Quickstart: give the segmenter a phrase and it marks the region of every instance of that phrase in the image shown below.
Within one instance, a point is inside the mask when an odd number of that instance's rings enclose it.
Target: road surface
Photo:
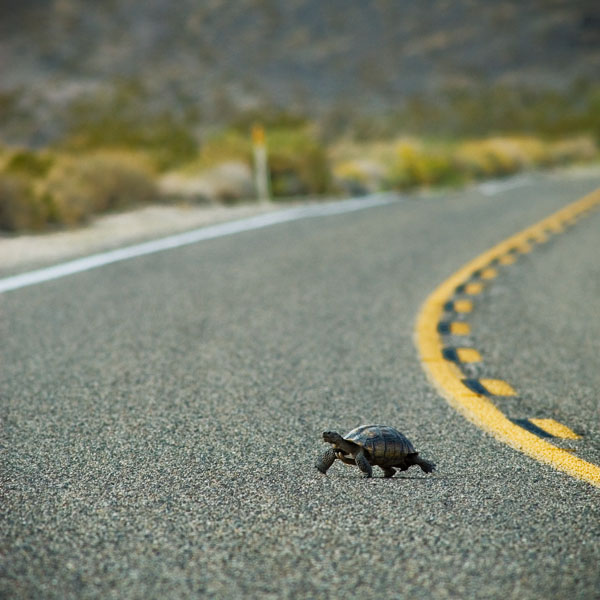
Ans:
[[[361,211],[289,222],[132,259],[0,294],[0,387],[2,419],[2,497],[0,594],[8,598],[449,598],[599,598],[600,592],[600,489],[514,450],[466,420],[439,395],[426,376],[414,342],[415,320],[425,299],[444,279],[491,246],[599,187],[600,176],[535,175],[514,183],[397,200]],[[571,447],[582,458],[600,465],[599,373],[600,337],[599,210],[501,271],[475,302],[470,342],[481,352],[488,373],[511,382],[519,398],[502,400],[511,419],[552,418],[582,435]],[[405,433],[438,470],[430,476],[412,469],[391,479],[362,480],[357,469],[336,463],[324,477],[312,465],[325,448],[319,437],[323,430],[346,431],[367,422],[391,424]]]

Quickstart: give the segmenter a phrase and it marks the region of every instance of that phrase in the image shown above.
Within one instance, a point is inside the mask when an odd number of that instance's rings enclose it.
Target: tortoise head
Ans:
[[[326,442],[333,444],[338,444],[343,441],[343,438],[337,432],[329,431],[325,431],[327,432],[323,432],[323,440]]]

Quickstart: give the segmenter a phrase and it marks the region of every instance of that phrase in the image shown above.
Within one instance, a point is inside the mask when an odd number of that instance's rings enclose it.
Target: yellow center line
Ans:
[[[534,238],[536,243],[541,244],[546,243],[549,239],[549,237],[545,230],[539,230],[534,233]]]
[[[550,418],[530,418],[529,421],[549,434],[558,438],[573,439],[580,439],[581,437],[565,425]]]
[[[555,221],[553,222],[549,222],[548,225],[548,230],[552,232],[553,233],[561,233],[564,231],[565,227],[563,223],[564,222]]]
[[[568,451],[557,447],[512,422],[487,398],[473,392],[464,386],[461,380],[464,376],[455,363],[443,359],[441,337],[436,328],[444,313],[444,306],[453,295],[457,287],[467,281],[473,273],[487,268],[496,259],[503,265],[512,248],[520,248],[531,245],[529,240],[541,231],[561,232],[567,222],[574,219],[600,204],[600,188],[590,194],[558,211],[540,222],[510,237],[467,263],[437,287],[425,301],[420,310],[415,327],[415,342],[419,352],[424,370],[439,393],[457,410],[473,423],[505,443],[529,456],[600,488],[600,467],[576,457]],[[458,311],[456,300],[453,307]]]
[[[498,396],[515,396],[516,392],[515,391],[510,384],[503,380],[495,379],[479,379],[480,383],[493,395]]]
[[[450,324],[450,333],[454,335],[468,335],[470,332],[470,327],[469,323],[457,321]]]
[[[523,254],[530,253],[533,249],[533,248],[532,244],[527,241],[525,241],[518,246],[518,251]]]
[[[506,254],[498,258],[498,260],[499,264],[504,265],[509,265],[513,264],[516,260],[516,257],[512,254]]]
[[[476,349],[472,348],[457,348],[456,350],[459,361],[463,363],[481,362],[482,359],[480,353]]]
[[[488,267],[482,271],[480,275],[482,279],[487,280],[492,279],[496,277],[498,273],[495,268]]]
[[[465,293],[469,295],[476,295],[482,292],[483,288],[484,287],[482,283],[470,283],[465,286]]]
[[[470,313],[473,308],[473,303],[469,300],[456,300],[454,303],[454,310],[459,313]]]

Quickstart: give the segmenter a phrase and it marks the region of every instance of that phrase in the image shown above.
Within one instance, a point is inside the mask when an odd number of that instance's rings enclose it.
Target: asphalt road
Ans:
[[[599,186],[600,177],[537,176],[487,196],[478,189],[414,198],[351,214],[288,223],[131,260],[0,295],[0,392],[3,423],[0,594],[9,598],[486,598],[598,599],[600,592],[600,490],[508,448],[463,419],[432,389],[421,367],[413,341],[416,314],[430,291],[476,254]],[[482,296],[473,315],[473,335],[487,367],[513,383],[524,396],[511,418],[553,415],[584,433],[576,448],[588,460],[599,461],[600,431],[598,401],[600,211],[505,270]],[[319,434],[328,428],[344,432],[366,421],[390,424],[404,432],[439,469],[431,476],[414,469],[390,479],[361,480],[358,469],[336,463],[325,478],[312,467],[324,448]]]

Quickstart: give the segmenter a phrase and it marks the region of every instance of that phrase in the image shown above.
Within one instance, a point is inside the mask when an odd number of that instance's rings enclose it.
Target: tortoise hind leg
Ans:
[[[319,458],[315,464],[315,466],[321,473],[326,474],[327,470],[331,467],[336,458],[336,454],[332,448],[330,448]]]
[[[417,465],[421,468],[424,473],[430,473],[434,471],[436,467],[436,465],[430,461],[424,459],[419,456],[418,453],[407,455],[406,460],[407,466]]]
[[[360,469],[365,475],[366,478],[372,478],[372,468],[362,448],[354,457],[355,460]]]
[[[393,477],[396,472],[395,468],[387,466],[385,467],[381,467],[384,472],[384,476],[385,478],[389,478]]]

